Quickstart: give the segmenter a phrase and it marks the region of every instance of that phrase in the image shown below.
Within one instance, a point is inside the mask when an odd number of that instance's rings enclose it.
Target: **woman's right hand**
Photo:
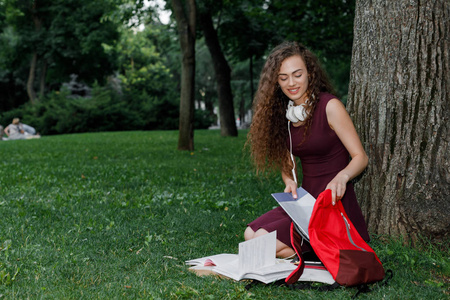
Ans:
[[[293,180],[289,178],[286,178],[284,181],[286,185],[286,187],[284,191],[286,193],[292,193],[293,198],[296,199],[297,199],[298,195],[297,194],[297,183]]]

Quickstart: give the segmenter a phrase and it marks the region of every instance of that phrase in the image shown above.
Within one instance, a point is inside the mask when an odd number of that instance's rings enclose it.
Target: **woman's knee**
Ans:
[[[276,249],[277,257],[283,258],[287,258],[292,256],[296,253],[295,252],[291,246],[284,243],[277,239],[276,245]]]
[[[244,238],[245,240],[249,240],[253,238],[254,238],[255,233],[249,225],[244,232]]]
[[[249,226],[248,226],[245,231],[244,234],[244,238],[245,240],[249,240],[260,236],[268,233],[269,232],[262,228],[261,228],[256,231],[256,232]]]

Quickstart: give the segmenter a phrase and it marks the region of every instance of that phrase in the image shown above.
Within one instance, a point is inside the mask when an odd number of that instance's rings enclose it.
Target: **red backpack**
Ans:
[[[331,190],[326,190],[320,194],[315,203],[309,224],[309,230],[310,243],[315,253],[339,285],[346,286],[354,286],[376,282],[382,280],[385,276],[385,271],[379,259],[372,248],[364,241],[351,222],[346,213],[340,200],[333,206],[331,200]],[[302,238],[297,232],[292,223],[291,228],[291,241],[293,246],[299,257],[299,267],[288,276],[285,281],[288,284],[293,284],[298,280],[303,272],[304,266],[304,262],[301,255],[301,248]]]

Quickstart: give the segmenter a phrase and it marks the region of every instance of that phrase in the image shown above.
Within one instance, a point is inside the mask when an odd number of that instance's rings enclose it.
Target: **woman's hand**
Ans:
[[[326,187],[326,189],[330,189],[332,193],[332,205],[335,205],[338,201],[342,199],[345,193],[346,189],[347,182],[348,182],[350,178],[348,174],[338,173],[333,179]]]
[[[286,185],[286,187],[284,190],[285,193],[292,193],[293,198],[296,199],[297,199],[298,195],[297,194],[297,183],[293,180],[289,178],[286,178],[284,181]]]

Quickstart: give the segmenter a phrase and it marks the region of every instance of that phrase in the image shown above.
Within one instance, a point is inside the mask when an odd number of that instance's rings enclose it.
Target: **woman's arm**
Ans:
[[[10,127],[9,129],[10,126],[9,125],[4,129],[4,133],[9,137],[10,133],[9,131]]]
[[[329,125],[335,132],[349,153],[352,159],[349,164],[334,177],[332,181],[328,183],[326,189],[331,189],[332,193],[332,201],[333,205],[344,196],[347,182],[351,180],[357,176],[367,167],[368,159],[351,119],[341,101],[337,99],[331,99],[326,106],[326,112]]]
[[[297,199],[297,183],[293,178],[293,174],[284,172],[282,170],[282,178],[286,186],[284,192],[287,193],[292,193],[292,195],[294,199]],[[287,152],[287,157],[285,158],[291,160],[289,152]],[[295,170],[297,170],[296,165],[294,169]],[[295,164],[295,160],[293,163]]]

